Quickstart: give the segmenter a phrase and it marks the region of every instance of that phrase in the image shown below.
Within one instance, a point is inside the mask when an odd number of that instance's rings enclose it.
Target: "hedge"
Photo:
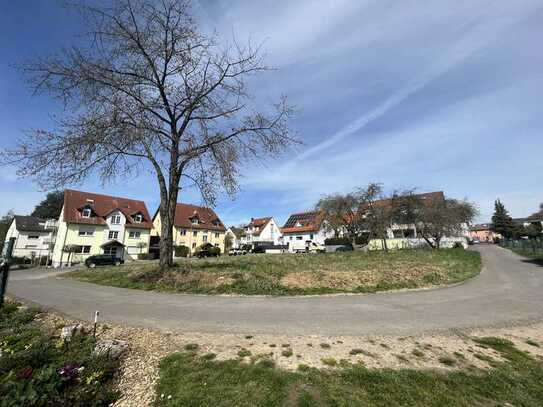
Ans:
[[[175,257],[188,257],[190,251],[189,247],[182,245],[178,246],[174,246],[174,251]]]

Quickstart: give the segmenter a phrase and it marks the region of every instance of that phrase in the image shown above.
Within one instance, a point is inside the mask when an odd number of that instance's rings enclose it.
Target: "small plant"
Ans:
[[[390,349],[390,348],[387,344],[383,343],[380,343],[380,345],[381,347],[386,349]]]
[[[330,349],[331,347],[331,345],[327,343],[321,343],[320,346],[322,349]]]
[[[241,349],[237,354],[238,354],[238,357],[243,358],[251,355],[251,352],[249,350],[245,349]]]
[[[413,349],[412,354],[417,357],[422,357],[424,356],[424,352],[420,351],[422,350],[417,349]]]
[[[403,355],[397,354],[395,355],[398,360],[403,363],[408,363],[409,361],[409,359]]]
[[[456,360],[448,356],[442,356],[438,358],[439,362],[450,367],[456,365]]]
[[[306,372],[310,370],[312,368],[306,364],[299,364],[297,368],[298,370],[302,372]]]
[[[245,339],[251,339],[254,337],[251,335],[247,335],[246,334]]]
[[[286,357],[290,357],[294,354],[293,353],[292,349],[286,349],[281,352],[282,357],[283,356]]]
[[[184,350],[193,352],[199,349],[199,345],[195,343],[189,343],[184,346]]]
[[[262,358],[264,359],[260,359],[256,364],[258,366],[271,369],[275,367],[275,362],[272,360],[268,358]]]
[[[365,352],[361,349],[353,349],[348,353],[351,355],[355,355],[362,354]]]
[[[465,359],[465,357],[463,353],[456,351],[453,353],[457,358],[461,359]]]
[[[321,361],[324,365],[332,367],[337,365],[338,363],[336,359],[329,357],[327,358],[322,358]]]
[[[290,347],[290,344],[286,343],[288,344],[284,344],[280,345],[284,348],[286,348]]]
[[[311,343],[307,343],[308,348],[309,347],[313,347],[313,344]]]
[[[530,339],[528,339],[524,342],[527,344],[535,347],[540,347],[539,343],[536,342]]]
[[[207,360],[212,360],[216,358],[216,354],[214,353],[207,353],[202,356],[202,359]]]

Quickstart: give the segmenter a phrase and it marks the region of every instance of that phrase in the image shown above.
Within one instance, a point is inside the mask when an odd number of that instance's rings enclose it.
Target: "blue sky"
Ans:
[[[266,104],[285,92],[300,111],[291,124],[305,144],[264,165],[249,163],[244,167],[240,191],[235,198],[221,197],[216,210],[226,224],[239,224],[253,217],[273,215],[281,224],[290,213],[312,208],[322,194],[348,191],[371,182],[382,182],[388,191],[415,187],[421,192],[442,190],[450,197],[470,199],[479,205],[481,222],[490,219],[495,198],[501,198],[515,218],[535,213],[543,199],[543,103],[543,55],[540,42],[543,37],[543,1],[421,1],[274,0],[208,0],[195,3],[195,11],[204,29],[217,31],[221,36],[265,42],[268,63],[280,69],[257,77],[253,84],[257,102]],[[47,54],[79,41],[82,27],[78,18],[60,7],[60,1],[19,1],[0,4],[0,147],[12,147],[25,130],[32,128],[54,129],[53,116],[62,114],[62,108],[45,96],[33,97],[13,64]],[[14,168],[0,168],[0,215],[13,208],[17,213],[27,213],[45,196],[31,180],[17,180]],[[98,179],[90,179],[75,188],[144,199],[152,212],[158,206],[158,192],[150,173],[102,186]],[[183,190],[180,201],[201,203],[196,190]]]

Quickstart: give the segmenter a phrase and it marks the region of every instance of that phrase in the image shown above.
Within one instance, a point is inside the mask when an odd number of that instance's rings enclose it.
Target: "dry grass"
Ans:
[[[152,289],[163,291],[212,294],[281,295],[318,294],[345,292],[373,292],[394,289],[425,287],[458,282],[476,275],[480,270],[480,257],[478,253],[459,249],[437,251],[427,250],[409,250],[386,253],[376,252],[357,252],[318,254],[251,255],[201,260],[195,259],[183,259],[173,269],[163,272],[157,269],[156,263],[128,264],[120,268],[111,267],[71,272],[68,276],[80,280],[102,284],[129,288]]]

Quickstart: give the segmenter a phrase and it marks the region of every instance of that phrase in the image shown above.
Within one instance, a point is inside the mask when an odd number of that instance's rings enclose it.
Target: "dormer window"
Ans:
[[[199,219],[196,217],[189,219],[191,220],[191,224],[196,225],[200,224],[199,223]]]
[[[134,219],[136,223],[142,223],[143,219],[143,215],[141,214],[136,214]]]
[[[121,216],[119,215],[113,215],[111,218],[111,224],[116,225],[117,225],[121,223]]]
[[[82,217],[85,218],[90,218],[91,216],[91,212],[92,212],[90,208],[84,208],[82,211]]]
[[[213,220],[212,224],[215,226],[220,226],[220,221],[216,219],[214,220]]]

